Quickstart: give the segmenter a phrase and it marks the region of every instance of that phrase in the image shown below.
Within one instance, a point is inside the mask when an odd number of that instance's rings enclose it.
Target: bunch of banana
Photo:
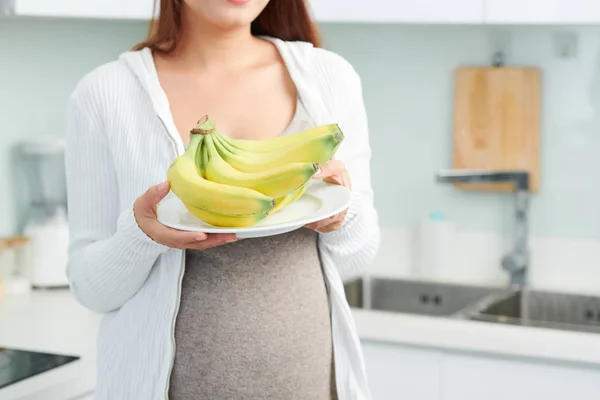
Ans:
[[[179,198],[192,215],[209,225],[225,227],[247,227],[255,225],[268,215],[279,211],[293,203],[304,194],[310,180],[321,164],[329,160],[336,152],[344,137],[337,124],[325,125],[268,140],[246,140],[227,138],[218,131],[213,120],[205,114],[190,133],[190,141],[184,153],[175,159],[168,169],[167,176],[172,190]]]

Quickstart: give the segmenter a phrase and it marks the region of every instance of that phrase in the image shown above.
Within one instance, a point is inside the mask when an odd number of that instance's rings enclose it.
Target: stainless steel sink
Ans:
[[[345,285],[346,296],[351,307],[356,308],[367,308],[382,311],[439,316],[455,316],[492,294],[498,294],[504,292],[501,288],[496,288],[444,283],[440,283],[384,278],[371,278],[365,281],[361,279],[350,282]]]
[[[544,327],[558,329],[600,333],[600,297],[578,295],[532,290],[519,290],[500,297],[487,299],[485,304],[481,304],[477,310],[471,312],[469,318],[475,320],[529,326]]]
[[[511,290],[507,288],[503,288],[397,279],[373,277],[367,280],[359,279],[345,283],[346,296],[351,307],[398,313],[416,314],[477,321],[596,333],[600,333],[600,297],[588,296],[528,289]]]

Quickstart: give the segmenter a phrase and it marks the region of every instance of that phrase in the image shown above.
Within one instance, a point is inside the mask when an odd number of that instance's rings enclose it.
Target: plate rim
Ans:
[[[312,182],[310,186],[317,185],[323,185],[327,187],[335,187],[339,190],[345,190],[347,197],[345,202],[327,213],[323,214],[314,214],[319,217],[305,217],[305,218],[278,224],[262,226],[242,227],[216,227],[210,226],[192,230],[170,225],[160,219],[160,209],[163,204],[174,201],[182,201],[171,191],[157,206],[157,221],[170,228],[188,232],[211,233],[221,233],[225,234],[236,233],[259,233],[271,231],[281,231],[281,230],[298,228],[310,223],[328,218],[340,212],[349,207],[354,193],[349,189],[342,185],[322,181]],[[311,196],[320,197],[312,193]]]

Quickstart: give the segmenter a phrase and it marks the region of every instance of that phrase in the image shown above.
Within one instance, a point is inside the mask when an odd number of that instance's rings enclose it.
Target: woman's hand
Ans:
[[[322,165],[319,172],[313,176],[313,179],[321,179],[327,182],[341,185],[351,190],[351,184],[350,177],[343,163],[338,160],[332,160]],[[340,229],[344,221],[347,211],[347,209],[340,213],[328,218],[305,225],[305,227],[309,228],[321,233],[325,233]]]
[[[192,249],[205,250],[209,248],[233,242],[238,240],[235,234],[209,234],[198,232],[188,232],[170,228],[162,224],[157,220],[156,207],[159,202],[166,196],[169,191],[170,187],[168,182],[164,182],[151,188],[137,199],[134,204],[134,215],[140,229],[149,237],[153,240],[170,248],[185,249]]]

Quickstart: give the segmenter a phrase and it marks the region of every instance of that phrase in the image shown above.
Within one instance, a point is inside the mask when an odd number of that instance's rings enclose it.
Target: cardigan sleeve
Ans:
[[[70,243],[69,248],[69,258],[66,270],[71,291],[80,303],[90,309],[99,312],[109,312],[118,309],[141,288],[160,254],[169,248],[153,241],[140,230],[133,215],[133,205],[124,210],[120,210],[118,185],[107,138],[103,131],[99,110],[90,98],[88,92],[78,98],[72,95],[68,104],[65,159],[68,195]]]
[[[346,60],[335,54],[327,52],[326,62],[321,63],[320,73],[327,83],[331,100],[336,105],[331,105],[334,114],[340,116],[337,122],[344,133],[345,138],[336,155],[336,159],[343,162],[350,175],[352,186],[352,199],[343,224],[340,230],[318,235],[320,248],[337,267],[342,279],[346,280],[359,275],[372,263],[380,245],[381,235],[371,182],[371,173],[370,169],[371,153],[367,116],[363,98],[361,78]]]

